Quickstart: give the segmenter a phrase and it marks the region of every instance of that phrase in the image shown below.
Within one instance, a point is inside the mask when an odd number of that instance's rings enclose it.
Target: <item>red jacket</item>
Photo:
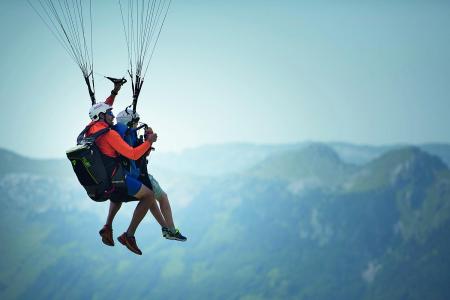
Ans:
[[[97,137],[96,143],[100,151],[107,156],[114,158],[118,157],[119,154],[129,159],[133,160],[137,160],[143,156],[151,148],[152,142],[146,141],[137,147],[134,148],[128,145],[122,138],[115,130],[110,130],[98,138]],[[97,121],[94,121],[89,124],[90,128],[87,132],[85,136],[89,136],[102,129],[110,127],[107,123],[101,120]],[[115,96],[111,95],[106,99],[105,103],[112,106],[114,102]]]

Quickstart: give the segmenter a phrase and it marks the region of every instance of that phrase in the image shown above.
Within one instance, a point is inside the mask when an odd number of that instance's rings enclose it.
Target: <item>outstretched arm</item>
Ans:
[[[128,145],[115,130],[110,130],[105,136],[105,140],[109,143],[111,147],[123,156],[131,160],[137,160],[141,157],[151,148],[152,142],[147,140],[139,146],[134,148]]]
[[[108,105],[113,106],[113,105],[115,98],[115,97],[117,94],[110,93],[112,94],[108,97],[106,99],[104,103]]]
[[[114,88],[111,92],[110,96],[106,99],[104,103],[108,105],[113,106],[114,101],[123,83],[122,83],[116,82],[118,83],[114,83]]]

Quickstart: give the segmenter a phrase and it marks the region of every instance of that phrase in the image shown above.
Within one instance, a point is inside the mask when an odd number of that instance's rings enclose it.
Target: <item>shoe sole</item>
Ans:
[[[174,240],[178,241],[183,242],[187,241],[187,239],[181,239],[168,237],[164,237],[169,240]]]
[[[140,253],[133,249],[126,240],[123,239],[122,236],[119,236],[117,239],[122,245],[126,246],[127,249],[134,253],[138,255],[142,255],[142,253]]]

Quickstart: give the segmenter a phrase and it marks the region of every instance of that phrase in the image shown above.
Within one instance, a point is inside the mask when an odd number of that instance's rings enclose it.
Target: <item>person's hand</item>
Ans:
[[[157,134],[155,133],[150,133],[152,134],[147,134],[146,136],[146,140],[152,142],[152,143],[157,141]]]
[[[114,88],[113,91],[117,94],[121,88],[122,87],[122,83],[118,82],[114,84]]]

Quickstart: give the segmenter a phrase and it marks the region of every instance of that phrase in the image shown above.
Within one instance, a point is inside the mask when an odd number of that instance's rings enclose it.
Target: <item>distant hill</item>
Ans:
[[[404,146],[400,145],[379,146],[365,145],[359,145],[347,143],[329,143],[328,146],[332,148],[336,152],[343,161],[348,163],[360,165],[365,164],[372,160],[389,151]]]
[[[426,144],[420,146],[421,149],[429,153],[439,157],[445,162],[447,166],[450,166],[450,145],[446,144]]]
[[[192,174],[202,176],[219,176],[232,173],[240,172],[255,166],[264,160],[276,155],[303,149],[308,146],[315,145],[325,145],[332,149],[339,157],[343,163],[355,165],[363,165],[389,151],[406,147],[410,147],[412,145],[392,145],[382,146],[358,145],[347,143],[322,143],[307,142],[303,143],[280,145],[261,145],[237,143],[233,144],[211,145],[190,149],[178,154],[170,153],[161,153],[157,152],[153,153],[151,162],[154,168],[159,171],[160,169],[169,170],[179,173]],[[415,146],[430,154],[438,156],[450,167],[450,145],[442,144],[424,144]]]
[[[380,146],[364,145],[358,145],[347,143],[329,143],[328,145],[335,150],[343,161],[354,164],[364,164],[376,158],[389,151],[406,147],[417,147],[428,153],[439,157],[450,167],[450,145],[446,144],[432,144],[410,145],[404,144]]]
[[[0,259],[0,299],[288,299],[335,299],[339,300],[364,299],[450,299],[450,261],[447,257],[450,249],[450,171],[441,159],[417,147],[403,147],[384,151],[368,162],[361,164],[345,163],[336,150],[325,144],[310,144],[300,147],[276,151],[259,161],[230,168],[230,173],[208,177],[187,176],[174,170],[162,177],[175,178],[185,186],[173,185],[167,189],[177,226],[189,237],[185,244],[164,240],[157,225],[149,214],[139,228],[135,238],[145,254],[140,258],[117,243],[115,247],[102,246],[97,232],[105,221],[108,203],[96,203],[88,199],[74,178],[54,178],[23,164],[34,163],[9,153],[12,164],[0,173],[0,215],[2,244]],[[115,237],[127,228],[134,204],[124,204],[114,223]],[[191,197],[183,206],[177,205],[183,197]],[[51,171],[60,167],[47,162]],[[315,178],[322,184],[308,184],[314,181],[307,178]],[[26,172],[15,172],[15,167]]]
[[[46,176],[57,177],[65,177],[74,176],[69,160],[53,159],[48,159],[44,160],[32,159],[19,155],[11,151],[0,148],[0,175],[12,173],[26,173]]]
[[[309,182],[309,184],[320,186],[334,186],[340,183],[356,169],[356,166],[342,162],[337,153],[330,147],[324,144],[312,144],[299,149],[282,152],[268,157],[257,165],[249,170],[247,174],[268,179],[282,179],[288,181],[296,181],[300,180],[304,183]]]
[[[259,145],[240,143],[230,143],[228,144],[210,145],[186,150],[179,154],[171,153],[162,153],[156,152],[152,153],[151,162],[152,166],[157,169],[164,169],[174,171],[178,173],[184,173],[202,176],[218,176],[226,174],[235,173],[253,166],[257,164],[261,161],[274,154],[280,153],[294,149],[300,149],[307,144],[303,143],[288,145]]]
[[[447,167],[440,158],[429,154],[416,147],[405,147],[388,152],[373,160],[359,169],[352,177],[352,178],[347,184],[348,187],[352,186],[355,188],[365,190],[384,188],[388,186],[394,186],[402,182],[406,183],[423,185],[426,182],[431,181],[436,177],[438,173],[447,169]],[[415,180],[409,183],[408,180]]]
[[[303,149],[308,146],[318,145],[327,146],[335,152],[343,163],[354,165],[363,165],[391,150],[407,147],[409,145],[395,145],[381,146],[357,145],[346,143],[324,143],[304,142],[304,143],[273,145],[263,145],[240,143],[233,143],[203,146],[186,150],[180,153],[162,153],[158,151],[152,152],[150,159],[150,168],[157,174],[179,174],[199,176],[219,176],[238,173],[256,166],[264,160],[276,155]],[[70,166],[65,160],[31,160],[0,148],[0,160],[4,160],[6,165],[0,166],[0,173],[7,170],[22,171],[30,171],[45,174],[57,174],[57,176],[70,176],[71,171]],[[426,152],[438,156],[449,166],[450,162],[450,145],[444,144],[425,144],[416,146]],[[24,160],[29,163],[24,166],[13,162],[19,160]],[[46,162],[55,162],[50,164]]]

